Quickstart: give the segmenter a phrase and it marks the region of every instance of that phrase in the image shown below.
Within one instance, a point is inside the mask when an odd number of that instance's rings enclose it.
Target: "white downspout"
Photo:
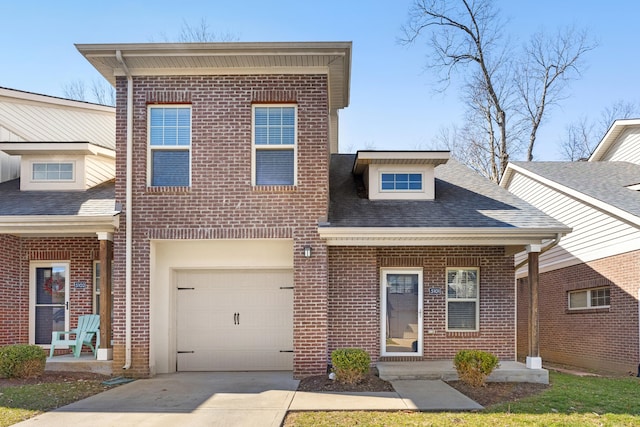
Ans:
[[[543,248],[541,249],[540,254],[541,255],[556,246],[560,241],[563,236],[562,234],[558,233],[557,235],[556,233],[556,238],[549,244]],[[525,257],[525,259],[514,267],[514,272],[518,272],[517,271],[528,263],[528,257]]]
[[[132,77],[124,60],[120,50],[116,50],[116,57],[127,77],[127,115],[126,148],[126,179],[125,177],[126,194],[125,207],[126,205],[125,228],[125,294],[125,365],[121,368],[125,370],[131,368],[132,316],[132,180],[133,124],[133,82]]]

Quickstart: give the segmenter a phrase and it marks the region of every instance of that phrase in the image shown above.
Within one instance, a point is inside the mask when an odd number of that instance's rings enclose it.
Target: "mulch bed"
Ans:
[[[486,383],[485,386],[474,388],[460,381],[452,381],[447,383],[452,387],[459,391],[478,403],[485,406],[512,401],[537,394],[549,387],[549,385],[532,383],[510,383],[494,382]],[[298,387],[298,391],[325,392],[393,392],[394,390],[390,382],[381,379],[372,373],[362,381],[356,384],[348,385],[329,379],[327,375],[312,376],[302,379]]]

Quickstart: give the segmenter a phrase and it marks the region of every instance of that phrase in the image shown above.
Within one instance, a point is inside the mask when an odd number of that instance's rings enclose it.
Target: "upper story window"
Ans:
[[[253,105],[253,185],[295,185],[296,179],[296,149],[297,143],[296,120],[297,110],[295,106],[288,105],[284,106],[267,106]]]
[[[32,165],[32,181],[74,181],[74,164],[71,162],[34,162]]]
[[[381,191],[422,191],[423,187],[422,183],[423,181],[423,177],[422,173],[381,173],[380,179]]]
[[[446,272],[447,280],[447,331],[477,331],[479,319],[479,272],[478,268],[448,268]]]
[[[604,288],[598,288],[576,291],[569,292],[569,309],[579,309],[602,308],[610,307],[610,290],[609,286]]]
[[[170,106],[149,106],[149,153],[148,157],[149,184],[153,186],[169,186],[186,187],[190,185],[191,170],[190,166],[191,160],[191,108],[187,106]]]

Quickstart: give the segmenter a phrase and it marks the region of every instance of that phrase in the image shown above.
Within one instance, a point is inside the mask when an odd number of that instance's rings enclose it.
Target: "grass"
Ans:
[[[312,412],[292,413],[287,416],[284,425],[288,427],[352,425],[367,426],[543,426],[640,426],[640,379],[631,377],[625,378],[581,377],[560,373],[550,372],[551,387],[540,394],[516,401],[492,406],[480,412],[454,413],[382,412]]]
[[[101,384],[101,380],[79,380],[75,381],[54,382],[4,387],[0,387],[0,427],[8,426],[20,422],[44,412],[49,411],[106,390],[108,387]]]

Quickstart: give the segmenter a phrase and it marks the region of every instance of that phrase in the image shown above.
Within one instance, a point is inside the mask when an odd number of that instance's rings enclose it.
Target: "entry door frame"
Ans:
[[[381,339],[380,343],[381,356],[422,356],[423,352],[424,334],[423,330],[424,320],[423,312],[424,296],[423,268],[381,268],[380,271],[380,327]],[[417,340],[417,352],[386,352],[387,323],[387,274],[414,274],[418,276],[418,286],[417,305],[416,309],[418,333]]]
[[[29,344],[35,344],[36,316],[36,293],[37,279],[36,270],[39,268],[53,268],[63,267],[66,273],[65,282],[65,297],[64,301],[65,325],[64,330],[68,331],[70,327],[70,277],[70,261],[37,261],[29,263]],[[51,345],[42,344],[42,348],[49,348]],[[60,348],[65,348],[61,346]]]

